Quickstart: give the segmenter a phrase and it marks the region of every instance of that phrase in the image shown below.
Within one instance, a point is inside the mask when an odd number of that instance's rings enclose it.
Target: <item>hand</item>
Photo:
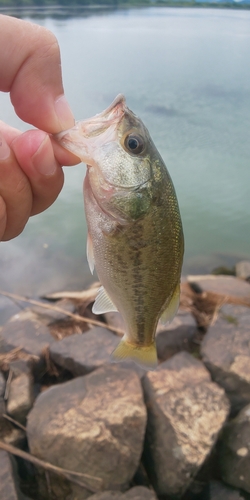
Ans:
[[[54,143],[49,134],[57,133],[74,125],[74,117],[64,96],[61,73],[60,54],[57,41],[53,34],[44,28],[30,23],[0,14],[0,91],[9,92],[11,101],[18,116],[23,120],[35,126],[39,130],[32,130],[22,133],[0,121],[0,240],[8,240],[18,235],[24,228],[30,216],[41,212],[50,206],[56,199],[63,185],[63,173],[61,165],[72,165],[79,163],[79,159]]]

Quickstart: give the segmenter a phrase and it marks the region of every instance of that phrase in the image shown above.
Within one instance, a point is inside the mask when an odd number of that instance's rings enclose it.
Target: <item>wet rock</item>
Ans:
[[[110,363],[110,355],[117,345],[119,341],[119,338],[111,332],[104,328],[100,327],[95,327],[86,333],[79,335],[75,334],[65,338],[63,340],[54,342],[50,347],[50,355],[52,360],[60,366],[67,369],[76,376],[85,374],[92,371],[105,363]]]
[[[125,324],[121,314],[118,312],[107,312],[109,313],[105,313],[104,316],[105,322],[109,325],[114,327],[122,331],[123,333],[125,330]]]
[[[29,374],[25,373],[21,373],[21,374],[11,380],[8,397],[7,408],[7,412],[11,417],[20,422],[25,423],[26,421],[26,417],[28,413],[32,407],[34,400],[34,393],[33,380]]]
[[[124,494],[120,492],[108,491],[100,493],[94,494],[96,495],[91,496],[90,500],[156,500],[156,497],[153,491],[146,488],[142,486],[135,486],[125,493]]]
[[[249,334],[250,316],[250,308],[241,306],[229,305],[225,305],[221,309],[217,320],[214,325],[210,326],[201,346],[201,353],[204,363],[211,373],[213,378],[218,384],[224,388],[231,402],[233,414],[250,402],[250,338]]]
[[[29,500],[21,492],[19,486],[17,475],[16,466],[14,459],[5,451],[0,449],[0,496],[1,500]]]
[[[236,276],[241,279],[248,280],[249,282],[250,278],[250,261],[241,261],[236,264]]]
[[[74,313],[75,311],[75,305],[72,301],[65,298],[56,302],[55,307],[58,308],[62,309],[62,311],[59,311],[55,309],[44,308],[43,306],[34,306],[32,309],[33,313],[35,313],[41,320],[45,325],[49,325],[55,322],[64,320],[69,318],[70,317],[66,314],[67,312]],[[44,303],[50,305],[52,305],[50,303],[46,302]]]
[[[250,405],[248,405],[242,409],[235,419],[228,423],[223,432],[220,444],[219,452],[220,458],[220,467],[223,481],[237,488],[241,488],[250,493],[250,411]]]
[[[224,295],[230,295],[245,298],[245,297],[250,298],[250,285],[246,282],[232,276],[226,276],[204,275],[200,275],[196,276],[188,276],[188,281],[190,285],[196,285],[201,291],[206,292],[212,292]]]
[[[181,309],[178,312],[178,313],[172,322],[168,325],[164,327],[159,324],[158,329],[158,333],[156,337],[156,342],[158,358],[159,360],[164,361],[166,360],[178,352],[185,350],[188,351],[191,347],[191,343],[194,336],[197,332],[197,325],[195,320],[191,313]]]
[[[25,319],[19,320],[18,315],[16,315],[4,325],[1,331],[1,352],[6,352],[15,348],[20,347],[24,352],[41,358],[43,352],[54,340],[49,331],[48,328],[39,321],[33,318],[31,319]]]
[[[142,449],[146,423],[146,410],[144,405],[140,381],[137,375],[117,365],[106,365],[87,375],[53,387],[39,395],[28,417],[27,428],[27,434],[31,453],[58,466],[101,478],[103,482],[103,490],[127,488],[139,464]],[[58,477],[57,499],[65,498],[65,493],[62,489],[59,495],[60,484],[64,487]],[[91,494],[86,489],[86,498]]]
[[[244,499],[243,495],[242,497],[239,491],[232,489],[228,487],[224,484],[218,481],[211,481],[209,486],[210,500],[244,500]]]
[[[228,401],[222,389],[212,382],[209,373],[201,362],[197,360],[187,353],[182,352],[176,355],[169,360],[161,364],[156,371],[147,373],[143,380],[143,385],[145,393],[145,399],[148,410],[148,420],[144,458],[144,463],[149,476],[156,491],[160,495],[171,495],[179,498],[185,491],[210,452],[227,417],[229,409]]]

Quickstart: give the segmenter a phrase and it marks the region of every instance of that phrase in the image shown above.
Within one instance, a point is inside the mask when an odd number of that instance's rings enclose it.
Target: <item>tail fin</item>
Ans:
[[[131,360],[144,369],[149,370],[155,370],[158,364],[156,348],[155,341],[149,346],[139,346],[128,342],[123,338],[111,355],[112,360],[115,362],[119,362],[125,360]]]

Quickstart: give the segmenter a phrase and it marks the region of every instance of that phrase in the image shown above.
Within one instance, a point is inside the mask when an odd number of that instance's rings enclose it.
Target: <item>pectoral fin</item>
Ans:
[[[160,322],[164,325],[172,321],[176,314],[178,310],[180,299],[180,284],[178,284],[174,292],[170,302],[168,304],[160,319]]]
[[[89,233],[88,232],[87,241],[87,258],[89,266],[92,275],[94,271],[94,264],[95,266],[94,259],[93,246],[92,239]]]
[[[92,312],[95,314],[104,314],[104,313],[113,311],[117,312],[117,309],[107,294],[106,290],[102,287],[101,286],[98,293],[92,308]]]
[[[131,360],[133,361],[142,368],[148,370],[154,370],[157,366],[158,363],[157,358],[156,346],[154,341],[150,346],[140,346],[132,344],[127,342],[126,339],[122,339],[121,341],[111,355],[112,360],[115,362],[119,362],[127,360]]]

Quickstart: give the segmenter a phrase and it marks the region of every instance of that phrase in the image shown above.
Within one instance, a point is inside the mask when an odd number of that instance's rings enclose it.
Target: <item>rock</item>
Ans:
[[[178,498],[182,496],[210,452],[225,421],[229,410],[229,404],[223,390],[211,381],[209,373],[200,361],[194,358],[190,354],[182,352],[160,365],[155,372],[148,372],[143,380],[145,399],[148,410],[148,420],[145,451],[143,459],[147,472],[158,495],[171,495]]]
[[[118,365],[106,365],[87,375],[53,387],[39,395],[28,417],[27,428],[28,441],[31,453],[58,466],[101,478],[103,482],[103,490],[127,488],[138,466],[141,456],[146,423],[146,411],[143,400],[141,385],[138,377],[135,372],[124,369]],[[64,490],[55,497],[61,499],[66,497]],[[58,489],[62,483],[58,477]],[[90,495],[86,490],[86,498]]]
[[[32,308],[33,313],[35,313],[41,320],[44,325],[49,325],[55,322],[61,321],[70,318],[66,313],[68,312],[73,313],[75,312],[75,304],[70,300],[65,298],[56,302],[55,307],[62,309],[64,311],[60,311],[53,309],[45,308],[42,306],[37,305]],[[51,303],[45,302],[45,304],[52,305]]]
[[[29,500],[21,492],[20,490],[17,476],[16,465],[13,458],[5,451],[0,449],[0,496],[1,500]]]
[[[232,405],[232,410],[233,414],[250,402],[250,338],[249,334],[250,330],[250,308],[241,306],[229,305],[222,306],[217,320],[214,325],[210,326],[203,340],[201,347],[201,353],[204,363],[211,373],[214,380],[225,389]]]
[[[104,316],[105,322],[109,325],[114,327],[124,332],[125,330],[125,324],[121,314],[118,312],[107,312],[109,313],[105,313]]]
[[[6,352],[12,349],[19,347],[25,352],[38,357],[39,359],[42,356],[44,349],[54,342],[53,338],[50,334],[49,329],[39,321],[35,319],[31,319],[19,320],[16,315],[3,326],[1,333],[1,352]]]
[[[81,335],[75,334],[65,338],[63,340],[54,342],[50,347],[50,355],[52,360],[60,366],[67,369],[76,376],[85,374],[92,371],[102,365],[110,362],[110,355],[117,345],[119,341],[119,338],[111,332],[104,328],[100,327],[96,327]]]
[[[244,497],[236,490],[229,488],[225,485],[222,483],[218,481],[211,481],[209,485],[209,490],[210,496],[209,500],[244,500]]]
[[[157,500],[155,495],[153,491],[146,488],[142,486],[135,486],[125,493],[123,494],[120,492],[111,491],[107,491],[100,493],[94,494],[96,495],[91,496],[90,500]]]
[[[250,285],[246,282],[232,276],[226,276],[204,275],[200,275],[196,276],[188,276],[187,278],[188,282],[191,286],[195,285],[200,288],[204,292],[212,292],[224,295],[229,295],[244,298],[250,299]]]
[[[3,416],[7,414],[6,405],[4,400],[1,396],[0,399],[0,440],[1,440],[8,444],[19,447],[23,445],[26,439],[26,436],[24,431],[20,429],[15,426],[8,420]]]
[[[241,261],[236,264],[236,276],[241,279],[248,280],[250,280],[250,261]]]
[[[0,397],[4,396],[6,383],[5,379],[2,373],[0,371]]]
[[[172,322],[168,325],[164,327],[159,324],[158,331],[159,332],[156,337],[156,342],[158,358],[159,360],[164,361],[166,360],[178,352],[185,350],[190,350],[192,340],[194,336],[197,332],[197,327],[196,322],[192,314],[184,310],[180,309],[178,313]]]
[[[237,488],[240,488],[250,493],[250,411],[250,404],[241,410],[237,417],[227,424],[224,430],[220,443],[219,453],[220,459],[220,467],[223,481]]]
[[[26,420],[26,416],[32,407],[34,400],[34,395],[33,380],[29,374],[25,373],[21,373],[21,374],[11,380],[9,391],[7,406],[7,412],[10,416],[16,420],[25,424]]]

